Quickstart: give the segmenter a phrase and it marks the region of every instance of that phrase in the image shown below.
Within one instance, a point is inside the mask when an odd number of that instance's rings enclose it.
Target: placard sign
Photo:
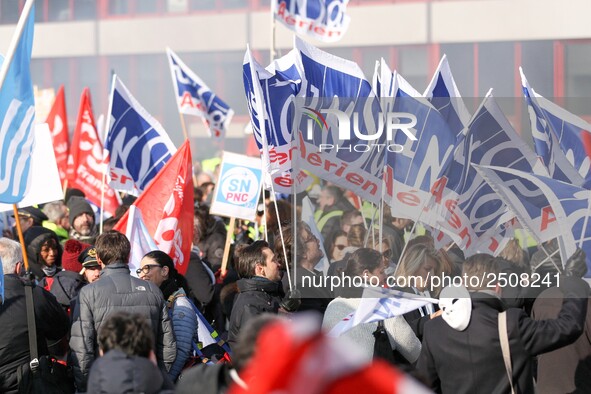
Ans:
[[[224,152],[219,178],[216,187],[210,211],[211,214],[223,216],[239,218],[247,220],[254,220],[258,203],[261,187],[262,176],[261,163],[260,159],[232,153]]]

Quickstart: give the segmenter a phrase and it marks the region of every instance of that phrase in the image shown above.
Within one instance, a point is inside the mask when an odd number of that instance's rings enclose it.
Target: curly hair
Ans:
[[[149,357],[150,353],[154,348],[154,340],[153,333],[145,317],[139,314],[132,314],[123,312],[119,312],[110,315],[103,324],[100,329],[98,335],[98,344],[100,349],[105,353],[111,350],[116,349],[121,351],[128,355],[132,356]]]

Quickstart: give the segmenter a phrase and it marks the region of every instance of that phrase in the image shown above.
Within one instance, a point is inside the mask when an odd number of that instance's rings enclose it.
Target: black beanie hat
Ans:
[[[92,208],[88,202],[82,197],[78,196],[72,196],[69,200],[67,205],[69,209],[69,217],[70,225],[73,226],[75,218],[79,216],[84,213],[87,213],[94,217],[94,212]]]

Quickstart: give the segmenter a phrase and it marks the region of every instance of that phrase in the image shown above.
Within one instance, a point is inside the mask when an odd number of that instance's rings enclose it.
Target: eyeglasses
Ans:
[[[388,249],[389,250],[386,250],[382,252],[382,256],[387,259],[390,259],[392,256],[392,250]]]
[[[345,247],[346,249],[347,245],[337,244],[335,244],[334,247],[340,251],[342,251]]]
[[[161,266],[157,264],[147,264],[142,267],[137,269],[136,272],[137,275],[140,275],[141,273],[148,274],[154,266],[155,267],[160,267],[161,269]]]

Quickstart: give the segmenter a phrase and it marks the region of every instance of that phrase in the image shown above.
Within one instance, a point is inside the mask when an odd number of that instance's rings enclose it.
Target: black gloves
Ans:
[[[286,295],[281,302],[279,306],[288,312],[294,312],[298,309],[301,304],[301,292],[297,289],[293,289],[288,291]]]
[[[578,247],[574,254],[566,261],[564,269],[564,275],[574,277],[581,278],[587,273],[586,256],[585,252]]]

